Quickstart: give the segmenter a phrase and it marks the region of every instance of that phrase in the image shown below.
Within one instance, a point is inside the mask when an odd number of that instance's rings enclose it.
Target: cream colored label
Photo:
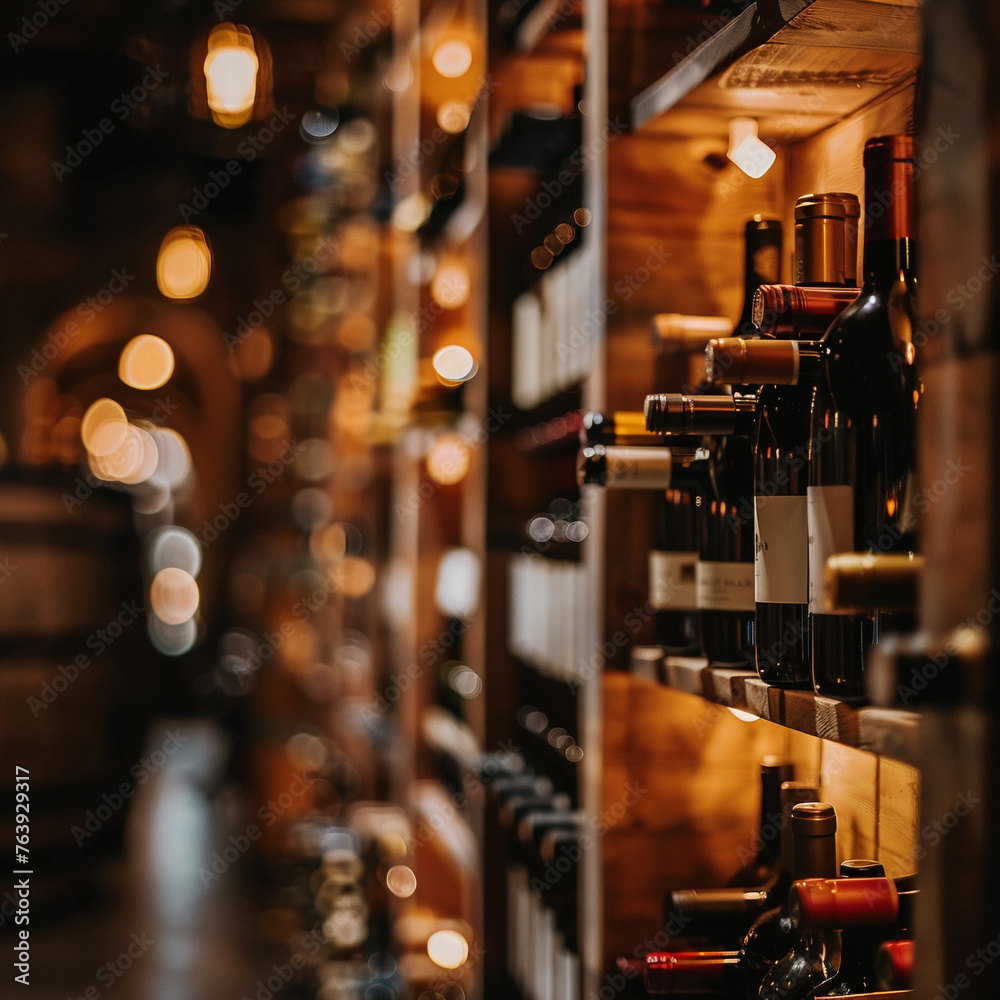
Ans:
[[[754,583],[754,564],[749,562],[712,562],[698,561],[696,571],[697,604],[700,610],[746,612],[755,610]]]
[[[698,559],[698,552],[671,552],[654,550],[649,552],[648,564],[649,586],[649,601],[654,610],[697,610],[696,570]]]
[[[653,452],[652,448],[616,446],[607,450],[607,486],[630,489],[650,489],[665,490],[670,487],[672,465],[669,449]]]
[[[813,614],[828,614],[833,613],[825,607],[823,599],[823,584],[826,561],[829,556],[839,553],[854,551],[854,509],[853,486],[809,486],[807,492],[809,587],[809,611]]]
[[[789,604],[805,604],[809,601],[808,579],[809,538],[808,527],[807,500],[806,496],[755,496],[754,501],[755,539],[755,598],[758,603]]]

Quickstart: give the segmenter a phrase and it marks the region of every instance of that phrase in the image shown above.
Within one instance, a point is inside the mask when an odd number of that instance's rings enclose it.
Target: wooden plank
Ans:
[[[895,709],[865,708],[858,711],[858,746],[866,751],[902,762],[914,764],[919,760],[920,718],[918,714]]]
[[[821,781],[821,796],[836,808],[838,819],[838,862],[850,858],[875,858],[877,849],[876,824],[876,795],[878,768],[878,760],[875,756],[828,741],[822,744]]]
[[[709,667],[706,659],[692,657],[666,657],[666,673],[668,684],[672,687],[690,694],[704,696],[706,688],[703,674]]]
[[[664,654],[661,646],[635,645],[630,648],[630,673],[638,679],[658,682],[663,671],[663,664]]]
[[[780,24],[766,25],[762,19],[758,21],[757,4],[752,4],[707,40],[659,80],[646,89],[633,100],[631,109],[633,126],[639,128],[655,116],[673,107],[689,93],[739,57],[771,36]],[[789,19],[807,6],[813,0],[800,0],[788,5],[784,17]]]
[[[872,5],[865,0],[820,0],[802,7],[796,16],[775,33],[756,38],[739,16],[632,101],[632,116],[635,127],[658,127],[657,119],[674,116],[680,111],[707,106],[758,117],[779,108],[801,116],[804,109],[808,115],[825,106],[829,124],[836,120],[835,103],[848,100],[850,105],[841,107],[841,116],[849,114],[913,73],[918,63],[921,39],[921,16],[917,6]],[[808,134],[797,129],[809,124],[807,117],[792,131],[784,127],[788,139]]]
[[[893,760],[881,759],[879,763],[878,788],[878,858],[885,866],[887,874],[892,877],[908,874],[918,870],[918,831],[920,823],[920,772],[915,768]]]
[[[721,705],[749,710],[746,692],[746,684],[748,680],[757,679],[756,673],[751,671],[721,668],[711,668],[708,673],[712,691],[711,696],[713,701]]]
[[[777,722],[781,722],[781,692],[765,683],[758,677],[749,677],[743,685],[747,700],[747,710],[763,719],[771,719]]]

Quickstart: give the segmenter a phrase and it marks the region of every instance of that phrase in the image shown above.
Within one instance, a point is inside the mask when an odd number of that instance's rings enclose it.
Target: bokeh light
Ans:
[[[427,939],[427,954],[435,964],[446,969],[457,969],[465,963],[469,956],[469,945],[465,937],[456,930],[444,929],[436,931]]]
[[[169,625],[180,625],[192,618],[198,609],[200,597],[198,586],[191,574],[177,567],[168,567],[159,571],[154,577],[150,587],[150,604],[156,616]]]
[[[174,354],[169,344],[161,338],[152,335],[144,334],[135,337],[124,346],[119,361],[119,378],[128,385],[136,389],[149,390],[158,388],[166,383],[172,374],[175,366]]]
[[[212,256],[204,233],[196,226],[184,226],[171,229],[162,241],[157,260],[156,270],[157,286],[164,296],[174,299],[190,299],[201,295],[207,288],[211,274]]]

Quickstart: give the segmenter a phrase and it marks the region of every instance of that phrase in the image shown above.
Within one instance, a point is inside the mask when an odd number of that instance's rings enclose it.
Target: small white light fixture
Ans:
[[[738,719],[745,722],[754,722],[759,721],[759,717],[752,713],[739,709],[729,707],[729,711]]]
[[[730,121],[729,130],[729,147],[727,153],[728,158],[750,177],[755,179],[763,176],[775,161],[777,154],[758,137],[758,125],[756,119],[746,118],[735,118]]]

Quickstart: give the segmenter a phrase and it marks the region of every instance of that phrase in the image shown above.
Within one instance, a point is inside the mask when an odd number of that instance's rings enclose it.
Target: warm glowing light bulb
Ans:
[[[431,295],[435,302],[444,308],[453,309],[461,307],[468,301],[471,289],[471,283],[468,269],[462,261],[452,261],[441,265],[435,273],[431,283]]]
[[[412,895],[416,889],[417,881],[413,872],[407,865],[395,865],[389,869],[386,875],[386,884],[390,891],[398,897],[406,898]]]
[[[207,287],[211,272],[211,253],[204,234],[198,227],[176,227],[168,233],[162,242],[157,260],[157,284],[161,293],[168,298],[179,299],[193,298],[203,293]]]
[[[430,478],[440,485],[450,485],[460,482],[468,472],[471,460],[471,453],[467,444],[455,434],[444,434],[439,437],[431,449],[426,460],[427,471]]]
[[[432,961],[439,966],[446,969],[457,969],[465,963],[469,956],[469,944],[462,934],[454,930],[439,930],[430,935],[427,942],[427,952]]]
[[[81,438],[86,448],[92,455],[100,457],[111,455],[124,445],[128,432],[129,424],[123,408],[112,399],[105,397],[97,400],[86,410],[81,423]]]
[[[453,38],[442,41],[435,49],[432,56],[432,62],[434,67],[441,76],[452,79],[460,77],[468,71],[472,63],[472,52],[468,43],[461,39]]]
[[[150,603],[153,611],[160,620],[169,625],[181,625],[193,617],[198,608],[200,597],[198,586],[191,574],[177,567],[167,567],[158,572],[152,582],[150,589]]]
[[[255,101],[259,62],[249,29],[226,22],[214,28],[208,38],[208,50],[203,66],[207,87],[207,100],[215,122],[225,127],[234,128],[246,123],[251,117]]]
[[[160,338],[152,335],[139,335],[128,342],[122,351],[119,361],[119,378],[133,388],[147,390],[159,388],[167,382],[173,372],[175,363],[173,352],[169,344]]]
[[[449,345],[440,349],[433,355],[432,364],[435,372],[440,379],[447,384],[456,384],[469,380],[476,374],[477,368],[473,355],[465,348],[459,345]]]

